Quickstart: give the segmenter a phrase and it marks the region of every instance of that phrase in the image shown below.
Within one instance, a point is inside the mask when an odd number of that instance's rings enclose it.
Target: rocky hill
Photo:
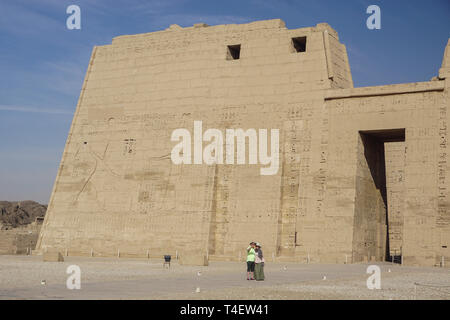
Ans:
[[[36,217],[44,217],[47,209],[47,205],[43,205],[36,202],[27,200],[27,201],[12,202],[6,201],[0,201],[0,230],[14,228],[24,226],[33,222],[36,220]]]

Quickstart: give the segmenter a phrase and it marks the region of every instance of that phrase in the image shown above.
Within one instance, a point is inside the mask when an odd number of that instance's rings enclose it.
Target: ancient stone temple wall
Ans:
[[[396,256],[401,255],[403,235],[403,215],[405,208],[405,204],[404,200],[405,194],[405,169],[404,171],[406,151],[404,142],[390,142],[384,144],[385,150],[386,174],[387,192],[389,236],[389,254],[392,256]]]
[[[443,249],[437,242],[448,243],[444,231],[448,222],[447,162],[445,157],[448,85],[446,64],[441,70],[442,80],[401,85],[354,89],[345,46],[340,43],[337,33],[327,24],[293,30],[287,29],[281,20],[268,20],[239,25],[207,26],[201,23],[184,29],[174,24],[164,31],[113,38],[112,45],[94,47],[36,251],[56,250],[70,255],[127,256],[145,257],[166,254],[203,257],[220,260],[243,260],[243,249],[251,240],[263,243],[266,257],[280,260],[345,263],[386,258],[387,238],[399,233],[388,229],[391,175],[383,143],[403,141],[407,151],[404,160],[404,222],[401,241],[410,263],[433,264]],[[173,132],[183,127],[192,134],[192,152],[209,144],[204,138],[196,139],[194,124],[201,120],[201,133],[213,128],[225,134],[227,129],[279,130],[279,165],[273,174],[263,175],[260,170],[266,165],[250,163],[251,138],[245,140],[246,155],[244,163],[206,163],[193,157],[193,164],[172,162]],[[419,236],[428,237],[429,232],[440,231],[433,240],[416,243],[412,230],[422,224],[427,226]],[[366,147],[363,140],[368,137],[375,142]]]

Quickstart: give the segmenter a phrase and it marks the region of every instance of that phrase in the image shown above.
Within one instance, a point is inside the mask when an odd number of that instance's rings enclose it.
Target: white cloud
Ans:
[[[71,111],[70,108],[47,108],[43,107],[25,106],[0,105],[0,111],[12,111],[19,112],[38,113],[59,114],[73,115],[75,111]]]
[[[43,34],[51,34],[56,30],[66,26],[59,21],[51,17],[29,9],[25,6],[19,6],[15,4],[7,4],[3,3],[0,7],[1,14],[0,25],[1,30],[5,31],[17,36],[39,36]]]
[[[164,29],[168,27],[172,24],[177,24],[184,27],[191,26],[196,23],[205,23],[210,25],[231,24],[236,24],[245,23],[255,20],[252,18],[240,16],[226,15],[213,15],[207,14],[203,15],[189,14],[169,14],[167,15],[157,17],[152,21],[152,25],[161,29]]]

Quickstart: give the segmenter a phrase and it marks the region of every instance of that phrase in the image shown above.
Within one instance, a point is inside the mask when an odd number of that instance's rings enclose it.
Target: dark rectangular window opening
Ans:
[[[236,60],[240,58],[240,53],[241,45],[239,44],[237,45],[229,45],[227,48],[227,60]]]
[[[292,38],[292,43],[293,47],[295,50],[295,52],[306,52],[306,36],[302,37],[300,37]]]

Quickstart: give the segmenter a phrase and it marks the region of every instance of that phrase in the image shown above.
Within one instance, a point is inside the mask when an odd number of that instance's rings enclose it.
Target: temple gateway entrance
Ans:
[[[402,214],[403,202],[404,158],[405,154],[405,129],[359,131],[358,136],[356,184],[355,210],[352,247],[353,253],[353,262],[370,261],[394,261],[398,262],[401,258],[403,218]]]

